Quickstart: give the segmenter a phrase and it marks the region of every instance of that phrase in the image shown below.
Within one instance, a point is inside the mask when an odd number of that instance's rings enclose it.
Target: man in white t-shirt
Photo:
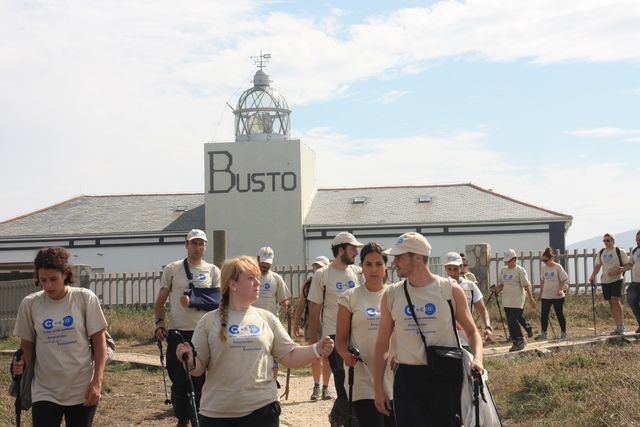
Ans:
[[[484,331],[483,338],[485,343],[491,342],[493,331],[491,324],[490,317],[483,300],[483,295],[477,285],[472,281],[462,277],[462,269],[463,259],[457,252],[450,252],[446,254],[444,266],[448,276],[457,282],[463,290],[467,299],[468,306],[473,313],[474,306],[484,326]],[[468,346],[468,341],[464,333],[458,325],[460,339],[463,346]]]
[[[353,265],[358,254],[358,248],[364,246],[351,233],[341,232],[336,235],[332,242],[332,251],[335,258],[333,262],[328,265],[317,270],[314,274],[310,288],[308,299],[310,303],[310,321],[309,332],[310,342],[317,342],[317,333],[322,312],[322,336],[328,335],[335,339],[337,314],[338,310],[338,297],[348,289],[361,285],[363,281],[361,268]],[[329,356],[329,360],[334,377],[334,383],[338,399],[348,399],[344,385],[345,374],[343,361],[335,349]]]
[[[176,348],[180,341],[178,333],[189,343],[199,319],[207,312],[189,306],[190,300],[189,296],[190,285],[199,288],[211,288],[220,287],[220,270],[215,266],[204,261],[204,256],[207,246],[207,237],[205,231],[194,229],[187,234],[185,245],[188,257],[168,264],[164,269],[161,280],[161,285],[155,305],[155,335],[158,340],[167,340],[166,363],[168,373],[172,382],[171,391],[171,399],[175,415],[178,420],[177,426],[188,427],[190,416],[189,403],[187,397],[188,381],[181,362],[176,356]],[[196,395],[196,402],[199,406],[200,396],[205,377],[192,377]],[[169,298],[170,308],[167,321],[165,321],[165,303]]]
[[[629,305],[638,324],[638,328],[635,333],[640,333],[640,231],[638,231],[636,235],[636,242],[637,246],[632,250],[630,258],[631,258],[630,264],[625,267],[625,270],[631,270],[631,282],[627,289],[627,296]]]
[[[626,266],[630,263],[630,258],[623,249],[615,246],[615,238],[612,232],[603,234],[603,241],[605,248],[601,249],[596,256],[595,261],[594,269],[589,279],[590,284],[594,284],[598,273],[602,267],[603,270],[600,281],[604,300],[609,302],[611,312],[616,326],[610,335],[621,335],[625,333],[624,317],[621,299],[621,293],[624,280],[623,274],[627,270]]]
[[[292,316],[291,294],[283,278],[277,273],[271,271],[271,269],[275,255],[274,250],[268,246],[264,246],[258,250],[257,260],[261,272],[260,283],[260,292],[259,299],[252,306],[260,308],[270,311],[278,318],[279,305],[282,305],[286,311],[287,317]],[[274,377],[277,379],[279,365],[278,361],[274,359],[274,365],[273,369]]]

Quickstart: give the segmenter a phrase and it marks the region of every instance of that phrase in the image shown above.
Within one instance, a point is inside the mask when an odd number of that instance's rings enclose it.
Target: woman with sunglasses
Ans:
[[[551,305],[553,307],[561,329],[561,339],[567,338],[567,333],[566,322],[563,309],[565,298],[565,293],[568,289],[568,275],[561,265],[555,262],[552,248],[547,247],[541,257],[542,264],[541,271],[541,333],[534,339],[539,340],[547,339],[547,330]]]
[[[192,340],[193,348],[187,343],[178,344],[176,355],[181,361],[186,354],[191,376],[201,376],[206,372],[199,409],[199,422],[202,427],[238,426],[247,427],[275,427],[279,426],[280,407],[276,382],[272,373],[273,360],[278,359],[286,367],[295,368],[310,364],[314,360],[327,356],[333,349],[333,341],[327,336],[312,345],[300,346],[294,343],[276,316],[271,312],[251,306],[259,299],[261,271],[254,257],[242,256],[225,261],[221,271],[221,301],[218,309],[207,313],[200,319],[194,331]]]

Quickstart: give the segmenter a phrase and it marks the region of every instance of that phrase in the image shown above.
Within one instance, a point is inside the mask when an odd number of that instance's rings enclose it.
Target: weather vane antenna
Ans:
[[[260,50],[260,55],[258,56],[251,56],[250,58],[254,60],[255,65],[261,70],[264,68],[266,68],[268,63],[271,58],[271,54],[269,53],[262,53],[262,50]]]

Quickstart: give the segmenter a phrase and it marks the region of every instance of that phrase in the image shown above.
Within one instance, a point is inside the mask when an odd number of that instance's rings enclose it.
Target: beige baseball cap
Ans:
[[[455,252],[448,252],[444,258],[445,261],[444,266],[454,265],[457,266],[461,266],[463,262],[462,263],[462,258],[459,253]]]
[[[329,260],[326,256],[318,256],[313,262],[312,264],[317,264],[321,267],[323,267],[327,265],[329,265],[330,261]]]
[[[349,244],[356,247],[361,247],[365,245],[357,240],[353,234],[346,232],[339,232],[334,238],[331,245],[332,247],[343,244]]]
[[[393,246],[382,253],[393,256],[404,254],[409,252],[425,256],[430,256],[431,252],[431,246],[424,236],[416,232],[408,232],[401,235]]]
[[[187,235],[186,240],[189,241],[195,239],[201,239],[205,241],[206,242],[208,241],[207,236],[205,232],[199,229],[191,229]]]
[[[505,251],[503,257],[503,261],[506,263],[513,259],[513,258],[517,258],[517,254],[515,250],[513,249],[509,249]]]
[[[271,247],[267,246],[266,246],[259,249],[258,254],[260,261],[265,263],[272,264],[274,259],[274,251]]]

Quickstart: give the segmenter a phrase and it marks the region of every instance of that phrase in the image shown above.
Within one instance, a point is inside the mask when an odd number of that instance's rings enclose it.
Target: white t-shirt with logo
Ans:
[[[568,276],[566,272],[560,264],[555,263],[550,267],[543,263],[541,270],[541,279],[543,280],[544,284],[543,290],[541,296],[542,299],[559,299],[564,298],[564,291],[561,295],[557,295],[560,288],[560,283],[568,279]]]
[[[473,310],[472,306],[478,302],[483,300],[483,295],[477,285],[473,282],[465,278],[460,279],[459,284],[463,290],[465,294],[467,301],[467,305]],[[458,327],[460,341],[462,346],[468,346],[469,344],[468,340],[463,330]]]
[[[363,282],[362,277],[362,271],[360,267],[352,265],[348,266],[344,271],[335,268],[331,264],[317,270],[313,277],[308,298],[311,302],[322,305],[321,313],[322,331],[322,336],[331,335],[335,335],[338,306],[338,297],[347,290],[358,286]]]
[[[56,300],[49,298],[44,291],[36,292],[24,298],[20,305],[13,335],[35,344],[36,359],[32,387],[32,402],[47,401],[66,406],[82,404],[89,384],[93,377],[94,369],[93,358],[90,347],[90,336],[106,328],[107,324],[96,295],[87,289],[68,286],[68,292],[63,298]]]
[[[601,256],[599,251],[596,256],[595,263],[596,266],[602,266],[601,283],[606,284],[612,283],[622,279],[623,275],[618,271],[621,265],[615,247],[611,249],[604,249]],[[620,248],[620,256],[623,265],[628,264],[630,259],[624,249]]]
[[[451,282],[443,277],[435,276],[435,280],[424,287],[414,287],[408,283],[407,287],[420,328],[425,337],[427,345],[450,346],[455,348],[458,344],[454,332],[450,309],[447,300],[452,298]],[[427,365],[424,347],[414,320],[411,314],[403,288],[403,282],[399,282],[388,287],[386,291],[388,309],[394,322],[394,327],[391,346],[395,349],[397,363],[412,365]],[[452,300],[453,309],[455,314],[455,304]]]
[[[199,360],[208,361],[205,381],[200,404],[200,414],[209,417],[243,417],[258,409],[278,400],[278,392],[272,369],[275,359],[280,359],[297,347],[280,322],[273,314],[265,310],[253,307],[244,311],[228,310],[227,333],[226,343],[220,340],[221,319],[218,310],[206,313],[199,322],[191,339]]]
[[[260,276],[260,292],[259,299],[252,305],[255,307],[267,310],[277,316],[280,303],[291,298],[291,294],[283,278],[278,274],[272,271],[268,271],[267,274]]]
[[[357,348],[360,352],[360,357],[365,363],[360,362],[356,363],[354,370],[353,400],[375,399],[373,366],[375,345],[381,320],[380,303],[386,287],[376,292],[371,292],[363,285],[348,290],[340,295],[338,303],[346,308],[352,314],[351,321],[351,345]],[[392,396],[393,390],[393,373],[390,369],[385,368],[384,388],[388,396]],[[348,387],[348,378],[345,378],[345,387]]]
[[[168,313],[168,326],[172,329],[192,331],[200,319],[206,312],[202,310],[185,307],[180,303],[180,299],[185,291],[189,289],[189,282],[183,264],[183,259],[169,264],[165,268],[161,280],[161,287],[166,288],[170,291],[169,296],[170,309]],[[202,261],[200,265],[195,265],[188,263],[189,269],[193,276],[193,282],[194,287],[204,288],[209,287],[220,287],[220,271],[217,266]]]
[[[631,263],[632,261],[633,265],[631,272],[632,282],[639,283],[640,283],[640,248],[636,248],[633,252],[632,250]]]
[[[502,292],[503,306],[509,308],[518,308],[522,309],[524,306],[526,294],[524,288],[531,285],[530,284],[527,273],[525,269],[519,265],[517,265],[511,269],[507,267],[502,268],[498,277],[498,285],[503,285],[504,287]]]

